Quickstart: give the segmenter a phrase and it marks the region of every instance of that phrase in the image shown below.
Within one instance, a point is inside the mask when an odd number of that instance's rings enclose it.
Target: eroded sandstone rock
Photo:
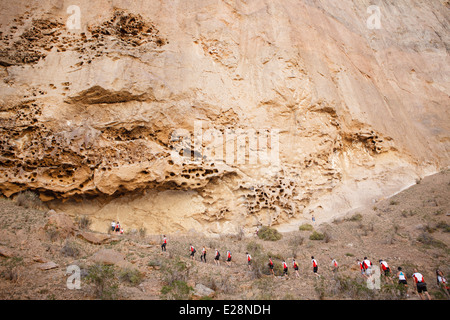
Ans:
[[[145,227],[150,233],[195,229],[213,233],[231,233],[261,224],[297,224],[315,213],[319,221],[399,190],[424,175],[448,166],[449,156],[448,71],[448,39],[444,23],[446,6],[442,1],[387,4],[381,10],[382,28],[373,30],[367,27],[367,5],[361,2],[346,0],[337,6],[331,1],[225,1],[183,2],[157,1],[145,7],[119,0],[112,6],[108,1],[79,1],[83,24],[79,30],[67,29],[67,8],[42,0],[39,7],[0,5],[4,16],[1,27],[0,76],[0,192],[9,198],[26,189],[39,193],[42,200],[57,211],[63,210],[71,215],[90,215],[95,231],[104,232],[111,220],[118,220],[129,229]],[[271,151],[278,157],[276,164],[269,161]],[[252,137],[261,139],[251,146]]]

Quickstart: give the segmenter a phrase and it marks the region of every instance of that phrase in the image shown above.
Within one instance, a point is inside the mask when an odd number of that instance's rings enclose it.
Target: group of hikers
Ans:
[[[396,275],[391,275],[391,268],[385,260],[380,259],[379,264],[386,282],[393,283],[394,279],[398,278],[398,284],[403,287],[408,298],[408,283],[407,278],[401,267],[398,267]],[[415,268],[412,277],[416,291],[421,299],[425,299],[432,300],[427,289],[427,284],[422,274]],[[366,256],[361,262],[358,258],[356,261],[360,268],[361,274],[365,279],[370,278],[373,274],[372,263]],[[441,270],[436,269],[436,274],[437,284],[446,294],[450,299],[450,288]],[[318,270],[318,263],[314,256],[311,256],[311,265],[314,276],[320,277]],[[299,265],[293,257],[292,259],[292,265],[294,272],[296,278],[300,278],[299,271]],[[226,265],[231,268],[232,265],[232,255],[230,250],[227,249],[225,259]],[[268,265],[271,275],[275,277],[273,259],[269,255],[268,260]],[[191,243],[189,246],[189,255],[190,259],[195,260],[195,255],[197,251]],[[249,270],[252,270],[252,256],[246,251],[246,263]],[[286,260],[282,260],[283,276],[287,277],[289,268]],[[216,265],[220,265],[220,257],[221,255],[218,249],[215,249],[214,262]],[[331,267],[333,272],[337,272],[339,268],[338,262],[333,258],[331,261]],[[204,245],[201,250],[200,261],[206,263],[206,249]],[[162,251],[166,251],[167,243],[167,239],[165,235],[163,235],[163,240],[161,245]]]
[[[111,231],[118,233],[123,234],[123,229],[120,224],[119,221],[115,222],[116,221],[112,221],[111,224]]]

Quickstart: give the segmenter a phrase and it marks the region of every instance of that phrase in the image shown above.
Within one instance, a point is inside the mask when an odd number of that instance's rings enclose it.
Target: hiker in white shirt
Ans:
[[[447,284],[447,281],[443,274],[441,270],[437,269],[436,270],[436,275],[437,285],[444,291],[446,295],[450,298],[450,288]]]
[[[380,259],[379,261],[381,268],[384,272],[385,280],[387,282],[391,282],[391,270],[389,266],[386,261]]]
[[[364,257],[364,259],[362,263],[362,265],[366,275],[369,276],[371,275],[372,271],[372,264],[370,260],[366,257]]]
[[[409,297],[408,292],[408,286],[406,276],[403,272],[401,267],[398,267],[398,271],[396,276],[398,277],[398,283],[399,285],[403,285],[405,289],[406,296]]]
[[[332,259],[331,263],[332,267],[332,271],[335,272],[337,272],[339,268],[338,264],[336,260],[337,259]]]
[[[423,297],[424,293],[428,300],[431,300],[431,298],[429,294],[428,295],[427,287],[426,283],[422,274],[417,271],[417,269],[414,269],[414,272],[412,276],[416,285],[416,291],[422,300],[424,300],[424,295]]]

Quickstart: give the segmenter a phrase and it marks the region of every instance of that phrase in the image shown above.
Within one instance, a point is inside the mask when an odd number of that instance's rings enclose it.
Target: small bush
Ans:
[[[50,241],[53,242],[59,238],[60,232],[55,226],[52,225],[45,229],[45,231],[46,233],[49,238]]]
[[[425,245],[432,246],[438,248],[445,248],[446,246],[446,244],[441,241],[434,239],[432,236],[425,232],[423,232],[416,240],[421,243]]]
[[[139,227],[138,233],[139,231],[139,235],[142,239],[143,238],[147,235],[146,234],[147,231],[145,227],[141,227],[140,229]]]
[[[259,244],[253,241],[252,241],[248,243],[246,248],[248,249],[246,250],[254,254],[256,253],[260,253],[262,250],[262,246]]]
[[[352,257],[354,257],[354,254],[350,253],[345,253],[345,256]]]
[[[163,272],[163,280],[165,284],[161,292],[165,297],[167,299],[186,299],[190,291],[187,291],[185,286],[189,278],[190,268],[191,270],[192,265],[185,262],[179,258],[164,261],[161,269]]]
[[[17,282],[19,278],[19,274],[18,270],[19,266],[23,265],[23,258],[21,257],[10,257],[12,258],[7,258],[5,262],[1,264],[6,268],[1,272],[0,273],[0,277],[5,279],[6,280],[14,282]]]
[[[392,205],[398,205],[399,203],[399,202],[395,200],[391,200],[389,204]]]
[[[313,226],[310,224],[301,224],[303,225],[299,226],[299,231],[313,231]]]
[[[96,297],[103,300],[112,300],[117,299],[118,287],[118,280],[115,268],[116,267],[108,265],[100,264],[95,264],[88,269],[88,274],[86,278],[88,282],[94,284],[94,292]]]
[[[447,233],[450,232],[450,225],[443,221],[440,221],[436,226],[436,228],[441,229],[442,229],[442,231]]]
[[[413,216],[417,214],[417,211],[415,210],[409,210],[409,212],[405,210],[402,210],[401,213],[402,217],[406,218],[409,217]]]
[[[310,235],[309,239],[312,240],[323,240],[325,237],[326,236],[322,233],[315,231]]]
[[[64,245],[61,249],[60,251],[62,255],[63,255],[66,257],[73,257],[75,258],[79,256],[79,250],[75,245],[73,242],[66,241]]]
[[[277,241],[281,239],[282,237],[282,235],[276,229],[268,227],[269,226],[264,226],[259,230],[258,235],[258,237],[261,239],[269,241]]]
[[[360,213],[357,213],[355,214],[349,218],[346,219],[346,221],[352,221],[354,222],[361,221],[363,217],[362,216]]]
[[[186,281],[180,280],[176,280],[171,283],[163,286],[161,290],[161,294],[162,294],[164,299],[173,300],[186,300],[194,289],[185,282]]]
[[[31,191],[25,191],[19,193],[15,200],[16,204],[23,207],[27,208],[38,209],[42,207],[43,207],[43,202],[40,200],[39,195]]]
[[[161,267],[161,263],[162,265],[161,261],[157,260],[150,260],[147,265],[150,267]]]
[[[121,271],[119,276],[120,280],[131,284],[134,286],[135,286],[139,285],[142,281],[143,277],[139,270],[133,269],[126,269],[122,271]]]
[[[88,216],[84,215],[83,215],[80,217],[77,216],[75,219],[75,221],[79,228],[83,230],[88,229],[89,229],[90,226],[92,222]]]

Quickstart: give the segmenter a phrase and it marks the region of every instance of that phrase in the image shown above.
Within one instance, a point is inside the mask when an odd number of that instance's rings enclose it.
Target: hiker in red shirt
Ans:
[[[232,257],[231,258],[231,253],[228,249],[227,253],[227,257],[226,262],[229,267],[231,267],[232,261],[231,263]]]
[[[282,261],[283,270],[283,274],[284,276],[288,276],[288,267],[285,261]]]
[[[246,251],[247,258],[247,262],[249,270],[252,270],[251,263],[252,263],[252,259],[251,255],[247,252]]]
[[[363,265],[362,262],[358,259],[356,260],[359,266],[361,275],[365,278],[366,278],[366,274],[365,276]]]
[[[166,251],[167,239],[165,235],[163,235],[163,242],[161,246],[162,250],[162,251]]]
[[[270,270],[272,274],[272,276],[275,276],[274,272],[273,268],[274,270],[274,265],[272,260],[270,256],[269,258],[269,262],[268,265]]]
[[[206,264],[206,249],[204,245],[202,248],[201,259],[202,262],[203,260]]]
[[[436,268],[437,285],[444,291],[446,295],[450,298],[450,288],[447,284],[447,281],[443,274],[441,270],[437,269]]]
[[[317,272],[318,270],[318,266],[317,262],[314,258],[314,256],[311,256],[312,261],[313,271],[316,276],[319,276]]]
[[[362,263],[363,270],[365,271],[366,276],[370,276],[372,272],[372,264],[370,260],[366,257],[364,257],[364,259]]]
[[[339,267],[337,262],[336,259],[332,259],[331,266],[332,264],[332,270],[333,272],[337,272]]]
[[[295,271],[296,278],[297,278],[301,277],[299,275],[298,269],[299,269],[297,262],[296,263],[295,259],[293,259],[293,267]]]
[[[392,282],[391,275],[391,270],[389,266],[386,261],[380,259],[379,261],[381,268],[384,272],[385,280],[387,282]]]
[[[194,255],[196,251],[197,250],[193,247],[195,246],[190,245],[190,256],[192,259],[193,261],[194,259]]]
[[[215,250],[215,255],[214,260],[216,265],[220,265],[219,258],[220,260],[220,253],[218,249]]]

